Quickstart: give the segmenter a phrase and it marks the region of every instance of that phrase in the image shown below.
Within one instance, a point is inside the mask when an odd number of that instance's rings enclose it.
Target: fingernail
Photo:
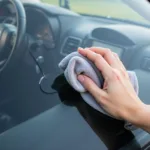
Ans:
[[[112,58],[114,59],[115,57],[113,53],[111,53]]]
[[[79,47],[78,50],[85,50],[81,47]]]
[[[84,76],[83,75],[79,75],[78,78],[78,79],[80,82],[84,82]]]

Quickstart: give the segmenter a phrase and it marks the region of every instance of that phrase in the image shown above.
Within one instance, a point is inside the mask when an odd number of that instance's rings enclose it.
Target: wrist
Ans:
[[[140,128],[142,128],[146,130],[146,129],[150,127],[150,116],[149,118],[150,114],[150,105],[147,105],[143,103],[142,102],[138,108],[137,106],[137,108],[134,112],[132,116],[131,123]]]

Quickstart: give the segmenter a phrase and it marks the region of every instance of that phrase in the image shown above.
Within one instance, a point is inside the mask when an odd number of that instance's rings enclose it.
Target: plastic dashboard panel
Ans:
[[[0,135],[0,150],[107,150],[108,148],[105,144],[93,131],[87,123],[81,116],[76,108],[74,107],[67,106],[63,104],[60,104],[36,117],[9,130],[5,132]],[[140,134],[128,144],[120,149],[121,150],[138,150],[142,147],[149,141],[149,137],[150,135],[148,133],[142,132],[144,133]],[[114,149],[113,147],[112,150]]]
[[[66,106],[62,104],[59,105],[30,120],[0,135],[0,150],[103,150],[107,149],[103,143],[92,130],[89,126],[83,119],[78,112],[76,108]]]

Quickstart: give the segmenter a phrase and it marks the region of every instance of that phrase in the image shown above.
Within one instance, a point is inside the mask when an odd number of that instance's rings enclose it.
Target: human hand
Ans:
[[[94,97],[99,104],[110,114],[116,118],[121,120],[125,120],[135,124],[139,118],[140,111],[144,111],[142,110],[145,109],[146,105],[139,99],[133,88],[126,70],[124,66],[117,55],[117,54],[112,53],[110,50],[102,48],[96,48],[92,47],[92,48],[85,49],[79,48],[79,53],[87,58],[92,61],[101,72],[105,80],[105,83],[103,89],[101,89],[88,77],[84,75],[80,75],[79,74],[78,79],[83,85]]]

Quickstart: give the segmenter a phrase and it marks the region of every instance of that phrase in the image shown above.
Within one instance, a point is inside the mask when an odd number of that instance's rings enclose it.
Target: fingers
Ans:
[[[107,97],[107,93],[101,89],[88,77],[83,75],[79,75],[78,78],[78,79],[88,92],[92,94],[90,95],[93,95],[96,100],[100,103],[104,103],[103,100],[104,102],[104,97]]]
[[[122,62],[119,58],[117,54],[115,53],[113,53],[113,54],[117,61],[118,67],[119,69],[120,67],[119,71],[120,70],[124,77],[130,78],[129,77],[125,67]]]
[[[117,56],[112,53],[114,52],[111,52],[111,50],[104,48],[94,47],[90,47],[92,48],[87,49],[89,48],[85,49],[80,48],[78,49],[79,53],[80,53],[84,56],[86,56],[90,55],[89,52],[90,51],[95,52],[93,53],[99,54],[105,59],[110,66],[116,69],[120,69],[120,63],[118,63],[119,56],[117,59]]]
[[[100,54],[95,54],[97,53],[90,51],[92,50],[87,49],[86,50],[82,50],[80,51],[85,51],[84,54],[84,56],[88,58],[88,59],[92,61],[101,72],[105,79],[108,78],[110,78],[112,75],[112,69],[108,63],[106,61]]]
[[[101,56],[105,58],[105,59],[108,63],[110,65],[113,67],[115,67],[116,63],[116,60],[114,59],[114,55],[113,55],[111,50],[106,48],[92,47],[91,46],[90,50],[96,53],[101,55]]]
[[[117,63],[121,68],[122,66],[122,69],[126,70],[123,64],[118,55],[119,54],[117,54],[113,52],[114,57],[116,58]]]
[[[109,78],[108,73],[106,74],[107,73],[102,70],[102,69],[104,66],[100,64],[99,63],[100,56],[106,60],[105,65],[107,61],[108,65],[109,63],[109,66],[113,67],[112,68],[120,70],[120,71],[123,75],[124,76],[128,78],[128,74],[123,64],[117,54],[112,52],[108,49],[104,48],[93,47],[91,48],[87,49],[89,48],[84,49],[80,48],[78,49],[79,53],[86,57],[95,63],[97,63],[97,65],[96,65],[99,70],[102,71],[103,76],[106,77],[108,76]],[[101,55],[99,56],[93,56],[97,54],[97,55]],[[91,58],[95,57],[95,60]],[[106,69],[107,71],[108,66]]]
[[[105,50],[107,49],[101,48],[97,48],[95,49],[100,49],[99,52],[96,52],[96,50],[95,53],[99,54],[104,57],[105,53]],[[86,55],[86,51],[81,51],[84,50],[84,49],[80,47],[79,49],[78,47],[78,51],[83,55]],[[95,48],[84,48],[87,49],[91,49],[89,50],[93,51],[95,50],[92,50]]]

